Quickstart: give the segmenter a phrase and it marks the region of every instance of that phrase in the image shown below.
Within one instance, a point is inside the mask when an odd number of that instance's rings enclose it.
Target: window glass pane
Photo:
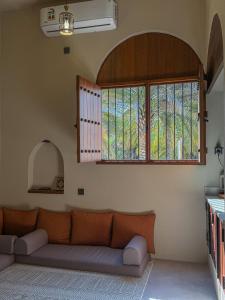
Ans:
[[[123,89],[119,88],[114,90],[116,90],[116,131],[116,160],[123,160]]]
[[[175,158],[175,138],[174,140],[175,134],[175,85],[173,84],[168,84],[167,87],[167,159],[170,160],[174,160]]]
[[[199,83],[197,82],[193,82],[192,85],[192,137],[193,141],[192,146],[192,159],[199,159],[199,154],[198,149],[200,148],[199,133],[199,123],[198,119],[199,107]]]
[[[138,93],[139,91],[137,87],[133,87],[135,88],[131,88],[131,159],[138,159],[139,157],[139,137],[138,130],[139,132],[138,123],[138,117],[139,111],[138,98],[139,100]]]
[[[102,90],[102,159],[106,160],[107,159],[108,159],[108,122],[108,90]]]
[[[199,103],[199,82],[189,82],[183,83],[154,85],[150,87],[150,112],[151,110],[150,119],[151,123],[150,132],[150,150],[151,160],[197,160],[199,157],[198,151],[199,147],[199,123],[198,119]]]
[[[142,160],[146,159],[146,128],[145,87],[131,87],[127,88],[102,89],[102,133],[103,137],[102,148],[102,160]]]
[[[183,158],[183,103],[182,99],[183,95],[183,85],[181,84],[175,84],[175,160],[182,160]]]
[[[192,84],[190,83],[187,83],[183,84],[183,102],[184,118],[183,123],[184,131],[183,133],[184,135],[183,140],[184,138],[183,144],[184,142],[184,159],[192,159]]]
[[[185,83],[177,83],[154,85],[150,86],[150,160],[199,160],[199,122],[198,118],[199,106],[199,82],[187,82]],[[146,160],[146,91],[144,86],[138,87],[114,88],[102,89],[102,160]]]
[[[131,128],[130,115],[131,111],[130,106],[130,97],[131,93],[130,92],[130,88],[125,88],[124,91],[124,158],[125,160],[129,160],[131,159],[130,154],[131,147],[131,143],[130,126]]]
[[[152,86],[151,89],[151,93],[150,110],[151,114],[150,112],[151,128],[150,127],[151,134],[151,157],[154,161],[155,160],[159,159],[159,110],[158,91],[158,86]]]
[[[158,94],[159,100],[159,160],[166,160],[166,131],[167,113],[166,115],[167,104],[166,85],[160,85],[159,88],[159,96]]]
[[[139,116],[139,124],[138,122],[139,128],[139,160],[145,160],[146,158],[146,92],[145,87],[139,87],[139,108],[138,112]]]
[[[108,105],[109,123],[109,127],[108,134],[109,146],[108,144],[109,150],[109,159],[111,160],[115,160],[116,156],[115,145],[115,136],[116,138],[115,131],[116,131],[115,128],[116,123],[115,122],[115,89],[109,89],[109,96]]]

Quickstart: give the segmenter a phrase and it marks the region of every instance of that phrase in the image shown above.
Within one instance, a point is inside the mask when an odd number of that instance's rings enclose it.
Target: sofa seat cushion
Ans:
[[[123,249],[130,242],[133,237],[137,235],[141,236],[145,238],[147,242],[148,252],[151,253],[155,253],[154,242],[154,232],[155,214],[151,213],[144,215],[132,215],[119,213],[115,213],[113,219],[113,229],[111,247]]]
[[[4,233],[3,232],[3,210],[4,209],[0,208],[0,234]]]
[[[115,274],[133,276],[141,276],[149,259],[148,255],[144,258],[142,264],[139,266],[131,266],[123,265],[123,251],[119,249],[114,249],[106,247],[88,246],[81,246],[59,245],[48,244],[35,252],[29,256],[17,256],[16,259],[17,263],[31,264],[51,267],[71,269]]]
[[[15,262],[15,256],[13,255],[0,254],[0,271],[1,271],[9,266]]]
[[[112,216],[113,217],[112,213],[99,213],[80,211],[73,211],[72,216],[72,231],[71,244],[78,245],[101,246],[109,246],[111,241]]]
[[[32,210],[28,211],[11,209],[4,208],[3,210],[4,224],[4,234],[11,235],[22,236],[33,231],[35,228],[37,219],[37,215],[38,211],[36,210]]]
[[[49,243],[62,244],[69,244],[70,240],[71,224],[71,213],[69,212],[60,212],[50,211],[42,209],[41,208],[39,212],[37,228],[45,230],[47,232],[48,236]]]

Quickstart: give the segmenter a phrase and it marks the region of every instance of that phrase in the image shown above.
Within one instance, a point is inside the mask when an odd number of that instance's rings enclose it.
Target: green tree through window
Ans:
[[[111,161],[170,161],[199,160],[199,144],[200,136],[198,114],[199,116],[199,104],[200,100],[199,81],[190,82],[129,87],[107,88],[102,89],[102,160]],[[147,124],[150,129],[146,132]],[[145,108],[149,108],[147,112]],[[149,95],[148,100],[146,95]],[[149,124],[146,123],[149,119]],[[147,150],[149,146],[150,151]]]

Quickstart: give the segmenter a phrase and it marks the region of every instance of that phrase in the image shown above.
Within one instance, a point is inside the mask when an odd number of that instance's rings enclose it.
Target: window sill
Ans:
[[[186,160],[178,161],[161,161],[163,160],[157,161],[117,161],[113,160],[111,161],[101,160],[103,161],[96,162],[96,164],[101,165],[192,165],[207,165],[204,163],[200,162],[196,160],[190,161]]]

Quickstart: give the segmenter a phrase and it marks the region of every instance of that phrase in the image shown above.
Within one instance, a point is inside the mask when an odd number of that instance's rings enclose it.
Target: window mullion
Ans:
[[[124,127],[124,88],[122,91],[122,101],[123,105],[122,103],[123,115],[122,113],[123,119],[122,117],[123,121],[123,161],[125,159],[124,154],[124,141],[125,143],[124,136],[125,132]]]
[[[140,160],[140,89],[138,86],[138,112],[137,110],[138,116],[138,160]]]
[[[151,142],[150,144],[151,139],[151,135],[150,124],[151,120],[150,114],[151,116],[150,107],[150,85],[146,85],[146,98],[145,96],[146,102],[146,160],[149,161],[151,160]]]
[[[159,84],[157,87],[157,94],[158,104],[157,102],[158,106],[158,120],[157,118],[158,122],[158,161],[159,159],[160,147],[159,143],[160,129],[160,118],[159,120],[160,112],[160,107],[159,92]]]
[[[193,83],[191,83],[191,160],[193,157]]]
[[[129,127],[130,131],[130,158],[132,161],[132,135],[131,124],[132,120],[131,113],[131,87],[129,90],[130,96],[129,94],[130,106],[130,129]]]
[[[110,137],[109,139],[110,135],[110,128],[109,113],[109,89],[108,92],[108,160],[110,160]]]
[[[174,83],[174,161],[176,158],[176,86]]]
[[[166,92],[165,91],[166,101],[166,160],[168,160],[168,104],[167,89],[167,85],[165,86]]]
[[[182,82],[182,160],[184,160],[184,85]]]
[[[115,88],[115,95],[114,93],[115,99],[115,157],[117,161],[117,93]]]

